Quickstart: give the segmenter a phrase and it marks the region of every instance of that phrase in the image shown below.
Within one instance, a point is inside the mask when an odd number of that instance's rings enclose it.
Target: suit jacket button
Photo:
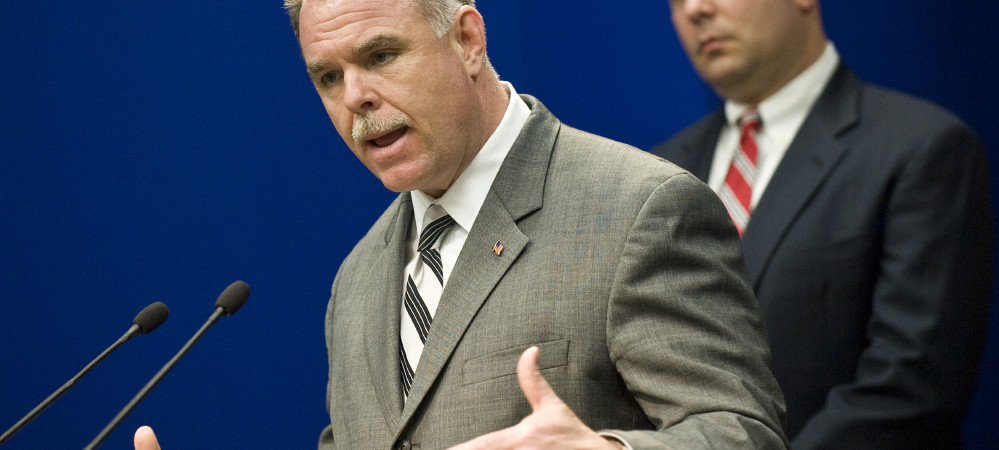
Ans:
[[[411,450],[412,448],[410,441],[406,440],[399,443],[396,448],[399,450]]]

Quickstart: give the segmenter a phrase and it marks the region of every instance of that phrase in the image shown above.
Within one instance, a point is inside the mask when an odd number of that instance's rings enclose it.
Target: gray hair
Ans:
[[[454,15],[459,8],[464,5],[475,6],[475,0],[408,0],[414,3],[419,12],[423,15],[433,33],[439,38],[448,32],[451,28]],[[284,0],[284,7],[288,13],[297,39],[299,36],[299,18],[303,2],[303,0]]]

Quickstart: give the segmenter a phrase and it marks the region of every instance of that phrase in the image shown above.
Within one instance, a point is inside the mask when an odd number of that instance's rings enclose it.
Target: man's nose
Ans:
[[[682,11],[686,16],[692,20],[696,20],[702,17],[713,14],[715,10],[714,0],[682,0]]]
[[[380,99],[375,88],[366,74],[355,72],[348,72],[344,74],[344,85],[343,102],[347,109],[356,114],[367,112],[378,108]]]

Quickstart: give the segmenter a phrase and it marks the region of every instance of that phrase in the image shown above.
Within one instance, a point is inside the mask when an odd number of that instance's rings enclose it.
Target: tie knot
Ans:
[[[454,219],[445,212],[444,215],[431,221],[430,223],[426,225],[420,235],[418,250],[422,252],[432,248],[442,235],[452,226],[456,223]],[[428,210],[428,215],[427,219],[429,219],[431,212],[435,208],[431,206],[431,210]],[[438,208],[443,212],[443,209]]]
[[[757,131],[762,124],[758,108],[754,106],[744,110],[737,121],[743,132],[750,131]]]

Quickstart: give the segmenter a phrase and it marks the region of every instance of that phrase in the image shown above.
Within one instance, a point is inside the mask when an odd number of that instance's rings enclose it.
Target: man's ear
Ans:
[[[476,78],[482,71],[485,65],[486,45],[486,40],[484,22],[482,17],[477,10],[470,6],[464,5],[456,12],[454,26],[451,32],[455,38],[456,44],[460,47],[462,59],[468,73],[472,78]]]

